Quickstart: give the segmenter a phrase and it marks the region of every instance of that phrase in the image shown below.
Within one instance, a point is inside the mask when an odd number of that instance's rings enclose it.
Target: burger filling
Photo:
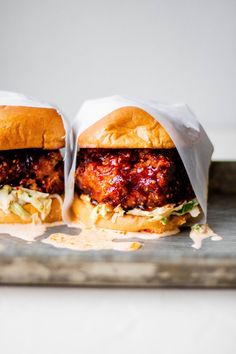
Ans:
[[[96,206],[95,212],[101,214],[112,212],[117,216],[128,214],[153,218],[159,220],[163,223],[167,223],[171,215],[182,215],[189,213],[193,216],[197,216],[200,212],[193,190],[181,159],[176,149],[81,149],[78,153],[75,180],[77,192],[83,199],[90,202]]]
[[[31,204],[35,209],[37,215],[40,215],[41,221],[45,219],[51,210],[52,199],[56,198],[61,202],[60,195],[64,193],[64,184],[63,161],[62,157],[59,151],[55,150],[28,149],[22,150],[9,150],[0,152],[0,209],[7,214],[11,212],[21,217],[21,219],[28,221],[32,220],[32,215],[27,212],[24,208],[24,204]]]

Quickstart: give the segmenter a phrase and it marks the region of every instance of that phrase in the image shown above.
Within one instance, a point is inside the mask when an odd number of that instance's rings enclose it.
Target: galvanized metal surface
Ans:
[[[82,252],[60,249],[41,243],[40,240],[28,245],[25,241],[6,235],[0,235],[0,283],[9,284],[66,285],[95,286],[124,286],[147,287],[236,287],[236,163],[225,162],[223,163],[214,163],[211,170],[209,208],[209,223],[216,233],[223,236],[223,240],[219,242],[214,242],[209,239],[205,240],[201,249],[197,251],[191,247],[192,242],[188,230],[184,230],[177,236],[168,237],[153,241],[145,241],[144,247],[140,250],[135,252],[103,251],[90,251]],[[69,233],[64,225],[53,230]],[[78,232],[78,230],[69,229],[72,234]]]

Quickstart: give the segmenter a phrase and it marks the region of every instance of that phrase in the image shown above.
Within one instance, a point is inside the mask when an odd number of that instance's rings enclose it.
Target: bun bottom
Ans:
[[[178,227],[186,223],[188,218],[189,218],[189,214],[184,215],[180,216],[172,216],[166,226],[161,223],[162,222],[156,220],[154,221],[149,218],[144,216],[140,216],[128,215],[118,216],[114,222],[112,222],[112,218],[113,214],[111,213],[106,214],[105,216],[99,215],[95,221],[93,220],[92,213],[95,207],[89,202],[81,200],[76,194],[72,206],[72,211],[74,215],[76,221],[80,222],[89,228],[94,227],[94,226],[98,228],[115,230],[127,232],[142,232],[142,231],[155,233],[162,234],[160,233],[170,232],[178,229]]]
[[[55,222],[63,220],[62,219],[62,215],[61,206],[60,202],[56,199],[52,199],[52,204],[50,214],[41,222],[44,223],[51,223]],[[7,214],[0,210],[0,224],[16,224],[14,223],[21,224],[26,224],[31,223],[30,221],[26,221],[21,219],[17,214],[11,213]],[[38,212],[37,211],[31,204],[24,204],[24,209],[30,213],[32,215]]]

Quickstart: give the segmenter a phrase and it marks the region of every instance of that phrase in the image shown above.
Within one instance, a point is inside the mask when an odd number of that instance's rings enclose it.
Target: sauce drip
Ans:
[[[206,224],[205,225],[201,225],[199,230],[193,229],[191,231],[189,236],[193,241],[192,247],[198,250],[202,247],[202,242],[204,239],[211,238],[212,241],[219,241],[223,239],[222,237],[218,235]]]

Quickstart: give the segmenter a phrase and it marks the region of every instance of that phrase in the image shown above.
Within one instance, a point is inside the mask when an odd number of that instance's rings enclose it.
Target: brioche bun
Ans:
[[[137,107],[123,107],[113,111],[106,116],[95,123],[85,130],[78,138],[79,147],[84,148],[114,148],[118,149],[125,148],[147,148],[164,149],[174,148],[175,146],[172,140],[164,128],[152,116],[143,110]]]
[[[57,222],[62,220],[61,204],[60,203],[57,199],[52,199],[52,204],[50,214],[46,217],[47,218],[41,222],[45,223],[50,223]],[[0,210],[0,224],[16,224],[14,223],[21,224],[27,224],[32,222],[23,220],[17,215],[11,212],[12,213],[7,214]],[[24,204],[24,209],[30,213],[32,215],[38,212],[37,211],[31,204]]]
[[[24,149],[31,148],[54,149],[58,149],[64,147],[65,131],[62,119],[59,113],[54,108],[40,108],[16,106],[0,106],[0,150]]]
[[[93,220],[92,213],[95,207],[89,202],[83,200],[76,195],[75,196],[72,206],[72,210],[74,218],[76,222],[80,222],[89,228],[94,227],[105,229],[117,230],[127,232],[140,232],[144,231],[161,234],[161,233],[173,231],[178,229],[178,227],[186,223],[187,219],[189,218],[189,214],[184,215],[180,216],[172,216],[166,226],[159,221],[153,221],[149,218],[144,216],[140,216],[128,215],[118,216],[114,222],[112,222],[112,218],[113,214],[111,213],[106,214],[105,216],[99,215],[95,221]]]

